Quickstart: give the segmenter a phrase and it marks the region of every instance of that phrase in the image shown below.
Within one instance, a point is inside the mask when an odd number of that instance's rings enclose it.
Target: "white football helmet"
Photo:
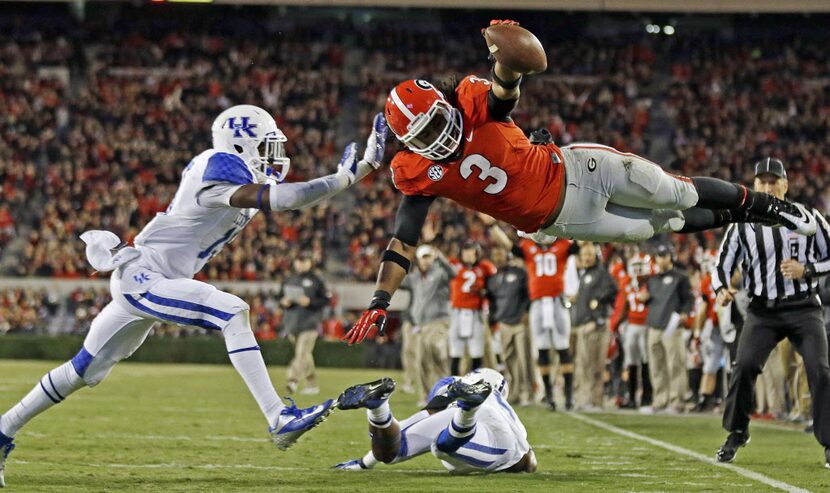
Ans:
[[[504,376],[496,370],[489,368],[479,368],[474,370],[462,377],[462,381],[469,384],[476,383],[482,380],[490,384],[494,392],[498,392],[503,399],[507,400],[509,393],[509,386]]]
[[[223,111],[214,121],[211,128],[212,134],[213,148],[220,151],[238,155],[251,169],[259,183],[263,183],[270,177],[280,182],[287,177],[290,166],[290,160],[285,154],[284,143],[288,140],[277,126],[274,118],[263,109],[252,105],[237,105]]]

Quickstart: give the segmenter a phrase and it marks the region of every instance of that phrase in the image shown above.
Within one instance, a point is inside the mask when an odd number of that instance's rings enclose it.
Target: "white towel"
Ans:
[[[125,247],[115,251],[113,250],[122,243],[119,237],[112,232],[101,230],[90,230],[83,233],[80,237],[86,244],[86,256],[89,263],[96,271],[103,272],[109,272],[126,263],[140,256],[140,251],[133,247]]]
[[[679,326],[681,317],[677,312],[673,312],[671,315],[665,330],[663,336],[664,341],[668,341]]]

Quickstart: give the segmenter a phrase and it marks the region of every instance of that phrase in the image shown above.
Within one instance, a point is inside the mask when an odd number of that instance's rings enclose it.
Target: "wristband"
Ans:
[[[493,65],[491,69],[491,78],[502,87],[505,89],[513,89],[519,86],[522,80],[522,76],[520,74],[519,78],[512,81],[506,81],[497,76],[495,69],[495,65]]]
[[[386,310],[390,304],[391,300],[391,294],[385,291],[381,290],[376,290],[369,306],[369,310],[375,309],[379,309]]]
[[[411,262],[407,258],[395,251],[391,250],[385,250],[382,256],[381,261],[389,261],[395,263],[401,267],[408,273],[411,266]]]
[[[270,185],[266,184],[267,185],[262,185],[257,195],[257,209],[262,210],[263,210],[262,205],[262,199],[264,192],[268,189],[270,189]]]

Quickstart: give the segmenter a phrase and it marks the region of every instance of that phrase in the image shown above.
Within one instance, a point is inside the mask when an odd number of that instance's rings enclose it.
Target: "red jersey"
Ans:
[[[474,309],[478,310],[482,309],[485,298],[484,292],[487,278],[495,274],[497,269],[493,264],[485,260],[479,262],[471,267],[454,259],[450,262],[458,269],[456,275],[450,282],[450,300],[452,308],[463,309]]]
[[[559,201],[562,181],[565,177],[562,152],[554,144],[532,145],[521,129],[511,121],[503,122],[492,119],[489,114],[487,101],[491,83],[485,79],[467,76],[456,89],[457,102],[456,107],[462,112],[463,120],[462,154],[457,161],[436,163],[409,151],[401,151],[394,156],[390,166],[395,187],[407,195],[439,196],[451,199],[468,208],[485,213],[510,224],[521,231],[534,232],[541,227]]]
[[[627,278],[625,261],[624,263],[621,259],[617,259],[609,268],[609,272],[612,277],[617,285],[620,290],[624,285]]]
[[[527,239],[521,239],[518,244],[528,272],[528,287],[530,300],[534,300],[546,297],[557,297],[563,294],[564,288],[564,279],[568,257],[573,241],[565,239],[559,239],[549,245],[541,245]]]
[[[717,296],[715,292],[712,288],[712,279],[710,273],[706,273],[701,276],[700,290],[702,296],[707,303],[707,318],[712,321],[716,327],[719,323],[716,310],[716,300]]]
[[[629,323],[639,325],[645,325],[648,314],[648,306],[643,302],[638,299],[638,294],[642,291],[646,291],[647,287],[645,282],[639,283],[634,279],[627,276],[621,281],[620,285],[622,286],[616,298],[614,311],[611,318],[611,326],[614,331],[623,319],[627,319]],[[627,309],[627,316],[623,316]]]

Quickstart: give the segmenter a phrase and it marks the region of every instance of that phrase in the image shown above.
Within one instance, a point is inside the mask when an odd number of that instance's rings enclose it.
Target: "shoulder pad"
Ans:
[[[254,183],[254,179],[253,174],[240,157],[228,153],[218,152],[209,157],[203,176],[203,181],[212,181],[225,182],[242,185]]]

